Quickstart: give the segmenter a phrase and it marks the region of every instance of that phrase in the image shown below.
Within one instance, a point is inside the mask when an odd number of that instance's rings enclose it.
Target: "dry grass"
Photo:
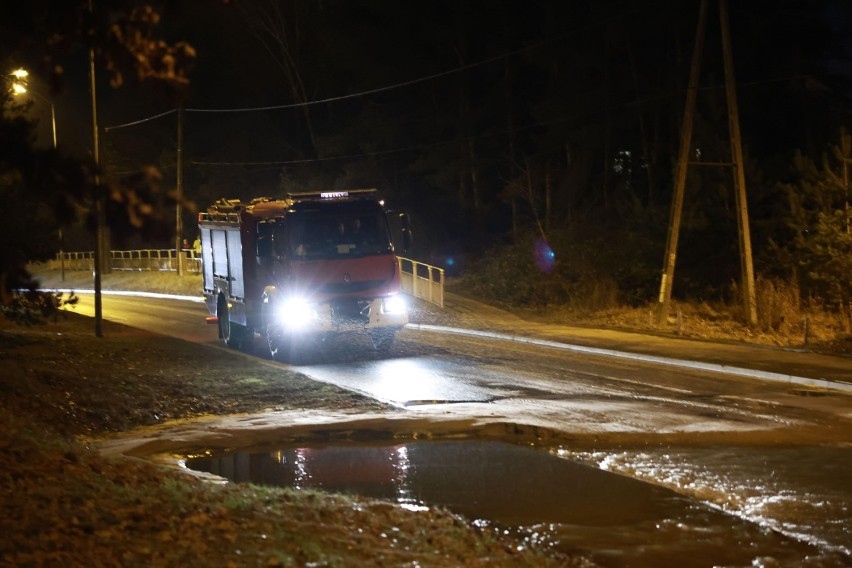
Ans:
[[[547,309],[547,316],[533,310],[529,317],[538,319],[544,317],[551,322],[585,326],[609,328],[650,333],[669,333],[685,337],[707,340],[741,342],[782,347],[811,349],[815,351],[845,355],[852,354],[852,336],[844,330],[843,321],[838,316],[819,310],[804,310],[792,312],[784,320],[776,320],[775,326],[750,326],[745,324],[733,308],[725,306],[713,306],[707,303],[691,303],[672,302],[672,313],[665,327],[661,329],[656,326],[653,306],[640,308],[626,307],[608,309],[590,312],[553,307]]]
[[[182,295],[200,295],[202,288],[201,274],[190,274],[179,276],[174,272],[132,271],[114,271],[102,275],[102,290],[141,290],[160,293]],[[92,290],[94,286],[92,274],[87,271],[74,271],[66,270],[64,282],[59,271],[48,269],[44,263],[39,265],[30,265],[28,268],[43,288],[81,290]]]

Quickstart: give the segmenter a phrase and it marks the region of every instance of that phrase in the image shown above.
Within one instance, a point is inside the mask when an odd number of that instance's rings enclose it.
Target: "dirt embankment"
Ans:
[[[340,412],[381,412],[389,410],[369,399],[217,349],[196,345],[105,322],[103,338],[95,338],[91,319],[71,314],[45,326],[19,327],[0,318],[0,532],[0,566],[253,566],[533,566],[585,564],[585,560],[556,557],[495,533],[485,533],[459,517],[440,510],[410,511],[391,503],[316,492],[237,485],[213,485],[150,464],[127,459],[108,460],[88,449],[87,439],[126,429],[206,414],[227,414],[268,409],[328,409]]]

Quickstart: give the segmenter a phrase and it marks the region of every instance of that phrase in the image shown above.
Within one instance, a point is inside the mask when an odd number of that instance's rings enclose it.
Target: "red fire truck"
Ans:
[[[271,357],[292,361],[306,348],[341,333],[367,331],[376,350],[389,350],[397,331],[408,322],[407,307],[399,292],[400,272],[391,235],[389,216],[375,190],[340,191],[291,194],[285,199],[257,198],[249,202],[221,199],[199,215],[202,250],[203,288],[211,322],[218,322],[219,335],[230,348],[246,348],[257,334],[265,338]],[[410,245],[411,235],[406,216],[400,213],[399,231],[404,249]]]

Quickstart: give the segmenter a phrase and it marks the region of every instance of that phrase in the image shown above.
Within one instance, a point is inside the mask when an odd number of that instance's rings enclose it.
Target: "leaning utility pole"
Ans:
[[[661,328],[666,322],[668,317],[672,288],[686,180],[689,155],[691,144],[693,121],[701,65],[707,8],[707,0],[702,0],[700,6],[686,99],[680,137],[680,148],[668,230],[667,243],[657,309],[657,326]]]
[[[736,95],[727,0],[721,0],[719,4],[725,79],[730,141],[734,172],[734,180],[736,199],[742,286],[745,316],[749,325],[757,325],[757,307],[748,211],[747,204],[743,154],[742,150],[737,102]]]
[[[749,325],[757,324],[756,297],[745,183],[744,167],[735,90],[727,0],[721,0],[719,4],[729,128],[732,162],[725,164],[733,167],[736,201],[744,312]],[[677,249],[691,143],[692,128],[703,46],[707,7],[707,0],[702,0],[700,8],[681,133],[680,146],[664,264],[657,309],[657,326],[663,326],[668,318]]]

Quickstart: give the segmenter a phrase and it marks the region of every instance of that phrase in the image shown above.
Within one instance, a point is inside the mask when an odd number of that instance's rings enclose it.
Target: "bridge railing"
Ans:
[[[444,282],[445,278],[444,269],[403,257],[398,257],[401,275],[401,287],[402,291],[442,307],[444,306]]]
[[[109,252],[108,260],[110,270],[117,271],[176,271],[178,258],[175,249],[141,249],[139,250],[114,250]],[[68,252],[58,253],[54,259],[49,262],[49,269],[61,269],[64,263],[64,270],[83,270],[90,271],[94,269],[94,251]],[[201,255],[192,249],[183,249],[178,252],[183,256],[185,270],[190,273],[201,273]]]

